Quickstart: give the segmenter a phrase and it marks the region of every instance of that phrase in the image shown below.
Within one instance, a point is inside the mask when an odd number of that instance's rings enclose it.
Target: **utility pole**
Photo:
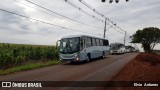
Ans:
[[[125,33],[124,40],[124,44],[125,46],[125,42],[126,34],[126,30]]]
[[[104,30],[104,34],[103,38],[105,39],[106,31],[106,22],[107,18],[105,18],[105,23]]]

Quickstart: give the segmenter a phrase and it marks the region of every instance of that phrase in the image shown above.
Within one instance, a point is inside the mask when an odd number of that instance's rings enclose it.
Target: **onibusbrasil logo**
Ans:
[[[25,82],[2,82],[2,87],[42,87],[42,84],[41,83],[37,83]]]

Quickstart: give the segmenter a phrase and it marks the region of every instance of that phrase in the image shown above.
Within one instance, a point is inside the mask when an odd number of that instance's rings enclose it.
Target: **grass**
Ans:
[[[154,50],[153,52],[160,55],[160,50]]]
[[[44,62],[32,63],[28,63],[24,65],[20,66],[12,67],[14,68],[9,68],[5,70],[0,70],[0,75],[6,75],[12,73],[23,71],[28,70],[34,69],[42,67],[44,67],[52,65],[60,64],[60,61],[58,60],[52,60],[54,61],[49,61],[45,63]]]

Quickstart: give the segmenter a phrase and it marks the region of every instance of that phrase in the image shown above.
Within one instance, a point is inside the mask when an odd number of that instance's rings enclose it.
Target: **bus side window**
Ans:
[[[91,40],[91,38],[87,37],[86,44],[87,47],[90,47],[92,45]]]
[[[109,41],[107,40],[106,39],[107,47],[109,45]]]
[[[96,39],[94,38],[92,38],[92,45],[95,46],[96,46]]]
[[[100,45],[103,46],[103,40],[100,40]]]
[[[100,46],[99,39],[96,39],[97,46]]]
[[[103,42],[104,46],[108,46],[109,44],[108,40],[103,40]]]
[[[80,40],[80,44],[82,48],[84,47],[84,43],[82,37]]]
[[[84,48],[85,46],[86,41],[85,43],[85,37],[81,37],[81,41],[80,42],[81,48]]]

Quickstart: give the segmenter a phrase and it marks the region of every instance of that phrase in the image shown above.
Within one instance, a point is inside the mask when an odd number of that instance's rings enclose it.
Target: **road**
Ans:
[[[125,53],[127,54],[119,55],[109,55],[107,56],[103,59],[94,60],[88,63],[68,64],[55,65],[43,68],[32,70],[27,71],[19,72],[12,74],[8,75],[0,76],[0,81],[108,81],[114,76],[130,61],[139,53]],[[80,89],[87,90],[92,90],[96,88],[94,87],[81,87],[83,88],[75,87],[53,87],[52,89],[50,88],[25,88],[26,90],[33,89],[31,90],[37,89],[44,90],[49,89],[53,90],[57,89],[62,90],[69,90],[73,89],[82,90]],[[23,90],[21,89],[23,88],[0,88],[1,89],[8,90],[9,89],[16,90],[18,89]]]

